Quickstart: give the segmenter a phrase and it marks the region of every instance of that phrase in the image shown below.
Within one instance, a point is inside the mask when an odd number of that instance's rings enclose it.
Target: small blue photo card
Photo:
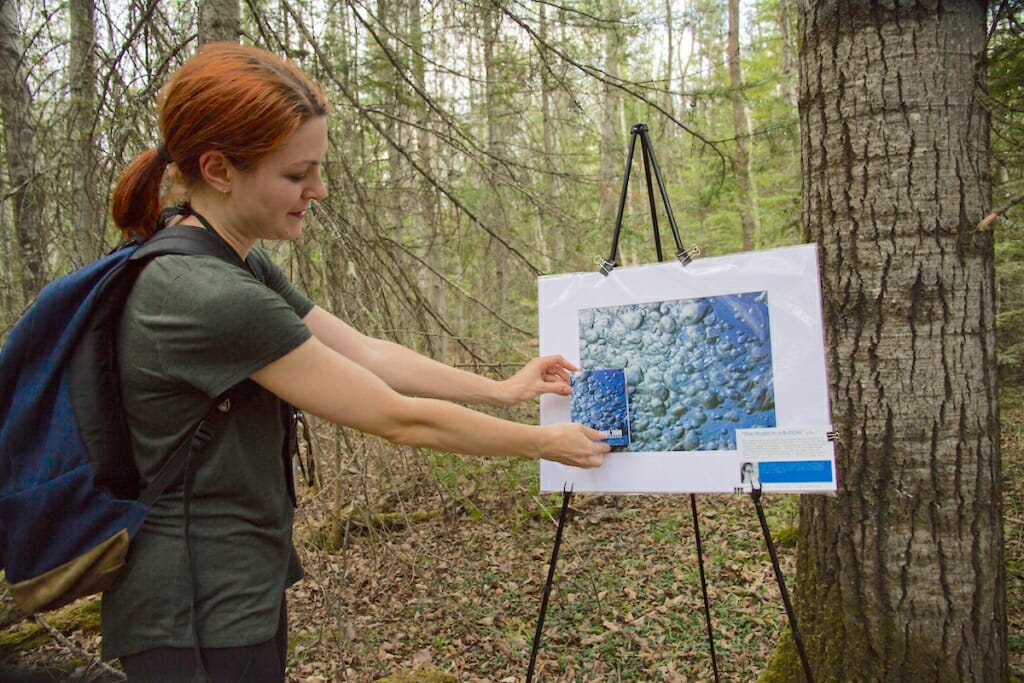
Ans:
[[[607,433],[608,437],[605,442],[614,447],[626,447],[630,442],[628,398],[624,369],[592,369],[574,373],[571,378],[572,393],[570,410],[572,422],[582,424]]]

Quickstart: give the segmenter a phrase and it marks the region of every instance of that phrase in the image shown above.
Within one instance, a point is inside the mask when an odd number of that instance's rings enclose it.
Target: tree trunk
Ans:
[[[781,84],[786,102],[795,109],[798,107],[797,95],[793,84],[795,80],[796,64],[792,34],[792,21],[791,16],[793,0],[779,0],[779,12],[778,17],[782,58],[781,71]]]
[[[374,78],[380,89],[379,99],[382,106],[394,115],[388,117],[384,123],[386,134],[390,143],[387,149],[387,181],[383,189],[385,194],[378,196],[378,204],[384,207],[382,213],[387,216],[387,229],[392,230],[393,237],[397,244],[407,246],[406,217],[408,198],[405,192],[406,178],[403,153],[408,147],[402,122],[406,120],[407,114],[401,92],[402,82],[392,63],[398,56],[388,57],[399,48],[400,40],[392,33],[398,29],[400,2],[396,0],[379,0],[376,5],[376,20],[381,26],[388,27],[388,31],[382,31],[372,44],[375,58],[371,61]],[[384,44],[376,45],[377,39]]]
[[[687,94],[690,83],[690,66],[698,50],[698,44],[696,39],[689,41],[685,57],[679,56],[679,63],[676,89],[681,97],[678,108],[681,116],[690,110],[694,104],[694,96]],[[684,17],[692,11],[692,0],[684,0],[681,12]]]
[[[675,38],[673,8],[674,0],[664,0],[665,20],[665,59],[662,91],[661,96],[661,106],[669,118],[675,116],[673,81],[672,77],[675,58]],[[672,126],[664,126],[659,133],[659,137],[671,136],[676,128]]]
[[[480,7],[483,29],[483,60],[484,71],[486,136],[488,178],[484,188],[486,195],[483,205],[483,219],[495,233],[507,239],[511,228],[503,198],[503,190],[509,185],[505,165],[507,158],[506,138],[504,128],[508,121],[507,102],[501,69],[499,64],[501,13],[495,1],[489,0]],[[509,288],[508,257],[504,245],[493,237],[488,240],[488,261],[490,265],[490,273],[484,273],[481,282],[484,292],[489,290],[493,307],[504,317],[508,314],[509,306],[507,293]]]
[[[13,0],[0,0],[0,112],[3,118],[7,162],[13,208],[14,245],[17,250],[16,260],[20,265],[20,281],[23,300],[30,301],[46,281],[42,217],[43,199],[35,163],[39,156],[33,125],[32,100],[23,66],[23,52],[18,24],[17,5]]]
[[[1008,680],[994,316],[993,248],[991,234],[973,229],[990,206],[988,116],[981,99],[985,85],[986,8],[983,2],[937,3],[828,0],[802,4],[799,22],[800,111],[803,161],[803,218],[809,237],[819,243],[834,422],[842,442],[838,448],[839,496],[802,498],[796,591],[797,612],[817,681],[867,681],[996,682]],[[778,680],[799,681],[793,657],[779,657]]]
[[[440,274],[444,272],[442,223],[439,219],[439,208],[434,196],[434,188],[430,178],[420,176],[415,180],[415,209],[412,213],[413,226],[422,243],[422,258],[429,267],[420,271],[420,285],[435,315],[441,318],[446,318],[447,309],[444,289]],[[427,47],[428,34],[424,31],[422,9],[418,0],[413,0],[408,7],[409,42],[411,73],[418,89],[422,92],[428,92],[426,54],[433,51],[433,46]],[[415,99],[412,132],[415,142],[415,156],[420,167],[435,178],[440,176],[431,131],[436,122],[425,102]],[[443,333],[435,340],[427,338],[427,348],[434,359],[449,363],[449,336]]]
[[[564,104],[558,96],[558,84],[551,71],[553,64],[557,63],[555,54],[543,55],[540,64],[542,140],[543,149],[544,189],[545,210],[539,213],[538,222],[541,233],[538,239],[538,248],[544,256],[540,265],[543,271],[549,273],[564,267],[566,244],[564,228],[554,213],[559,204],[562,185],[556,159],[557,153],[555,112],[563,110]],[[542,44],[548,45],[550,41],[547,7],[542,3],[539,8],[539,31]]]
[[[603,94],[599,125],[600,139],[600,189],[599,220],[609,235],[613,233],[621,188],[621,184],[625,169],[623,165],[630,133],[624,122],[621,91],[613,85],[622,76],[625,42],[621,27],[623,9],[620,0],[605,0],[607,25],[604,29],[604,59],[605,81],[602,85]],[[633,187],[642,187],[643,172],[639,171],[641,180]]]
[[[237,42],[240,34],[240,4],[238,0],[200,0],[198,8],[199,20],[199,27],[198,32],[200,45],[218,41],[226,41]]]
[[[740,58],[739,33],[739,0],[728,0],[728,28],[727,53],[732,104],[732,114],[735,139],[735,148],[732,165],[738,195],[742,230],[742,243],[744,252],[754,250],[757,231],[757,223],[755,189],[750,167],[749,136],[749,123],[745,108],[743,93],[743,82]]]
[[[96,38],[94,20],[94,0],[70,0],[71,30],[69,77],[72,100],[69,136],[74,150],[73,161],[75,170],[72,176],[72,216],[76,258],[80,266],[98,257],[102,250],[106,208],[100,204],[98,190],[98,161],[94,145],[94,132],[97,121],[96,90],[97,79],[95,53]]]

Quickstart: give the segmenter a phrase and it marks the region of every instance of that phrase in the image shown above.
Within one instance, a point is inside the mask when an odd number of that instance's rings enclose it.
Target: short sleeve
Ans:
[[[264,284],[280,295],[293,309],[300,318],[304,318],[314,307],[314,303],[295,287],[278,265],[272,261],[264,250],[257,246],[250,251],[250,257],[257,262],[264,275]]]
[[[244,270],[211,257],[181,256],[165,256],[154,261],[143,273],[164,284],[154,305],[145,306],[140,321],[151,333],[161,371],[166,377],[190,384],[212,396],[218,395],[268,364],[292,351],[311,337],[311,332],[300,318],[313,306],[288,283],[278,268],[275,280],[283,279],[287,286],[277,283],[283,293],[257,280]]]

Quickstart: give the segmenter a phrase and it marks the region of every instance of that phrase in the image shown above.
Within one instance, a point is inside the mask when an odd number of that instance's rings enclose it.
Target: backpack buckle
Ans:
[[[204,420],[197,427],[192,437],[191,446],[192,450],[197,450],[201,449],[215,436],[216,430]]]

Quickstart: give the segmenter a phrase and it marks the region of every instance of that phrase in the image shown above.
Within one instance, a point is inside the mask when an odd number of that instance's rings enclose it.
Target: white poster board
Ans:
[[[630,443],[609,454],[601,468],[581,469],[542,460],[540,468],[540,490],[615,493],[684,493],[748,491],[758,482],[765,492],[834,493],[836,489],[834,448],[827,435],[831,431],[816,245],[793,247],[694,260],[685,267],[677,261],[616,269],[606,276],[596,272],[540,277],[538,282],[540,354],[561,354],[585,370],[624,369],[629,399]],[[541,399],[541,424],[570,421],[570,398],[545,394]]]

